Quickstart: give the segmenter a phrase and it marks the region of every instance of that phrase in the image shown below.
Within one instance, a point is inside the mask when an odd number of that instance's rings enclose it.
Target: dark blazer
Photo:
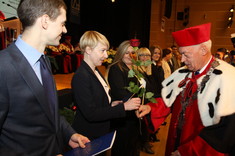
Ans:
[[[150,77],[151,81],[150,79],[150,84],[152,84],[153,90],[154,93],[156,98],[158,97],[162,97],[161,96],[162,83],[164,79],[164,72],[162,66],[158,66],[158,65],[151,64],[152,71],[152,75]]]
[[[66,142],[67,143],[74,131],[66,121],[61,117],[59,117],[58,110],[58,106],[55,107],[55,117],[53,117],[49,110],[49,106],[45,97],[43,87],[27,60],[13,42],[9,47],[0,52],[0,124],[1,128],[0,137],[0,152],[5,151],[20,153],[25,153],[22,155],[37,156],[53,156],[61,152],[62,148],[62,137],[63,135]],[[0,155],[8,155],[5,153],[0,153]]]
[[[108,77],[108,81],[111,88],[110,95],[111,93],[112,100],[121,100],[126,101],[134,94],[132,93],[125,88],[128,87],[130,82],[131,81],[137,84],[138,82],[138,81],[135,77],[133,78],[128,78],[128,71],[129,71],[128,67],[124,64],[123,65],[123,72],[116,63],[110,67]],[[112,128],[124,127],[128,124],[135,124],[139,122],[138,118],[136,116],[135,111],[128,111],[126,117],[124,118],[117,119],[113,120],[112,124]],[[134,97],[136,97],[135,95]]]
[[[139,145],[140,130],[140,126],[139,121],[140,121],[136,116],[135,111],[129,111],[125,114],[127,114],[125,118],[119,118],[111,121],[111,128],[117,130],[116,136],[112,149],[111,155],[114,156],[134,156],[139,154],[139,149],[138,143]],[[122,71],[117,64],[112,65],[109,70],[108,79],[111,89],[111,93],[112,99],[119,100],[127,100],[131,97],[133,93],[130,92],[125,88],[129,86],[129,82],[131,81],[136,83],[137,85],[138,81],[137,78],[128,78],[128,73],[129,69],[123,62],[123,68],[124,70]]]
[[[89,139],[93,139],[103,135],[110,131],[110,119],[115,118],[121,117],[125,116],[124,104],[120,104],[112,108],[109,102],[107,95],[102,85],[97,77],[89,66],[85,61],[82,61],[81,66],[77,70],[73,77],[72,82],[72,89],[75,99],[78,108],[76,114],[75,119],[72,125],[76,131],[83,134],[89,138]]]

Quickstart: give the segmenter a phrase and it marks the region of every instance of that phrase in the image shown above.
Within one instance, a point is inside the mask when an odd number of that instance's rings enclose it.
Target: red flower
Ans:
[[[134,47],[138,47],[140,44],[140,40],[138,39],[131,39],[130,42],[131,46]]]
[[[75,111],[76,111],[77,107],[76,106],[72,106],[72,110]]]

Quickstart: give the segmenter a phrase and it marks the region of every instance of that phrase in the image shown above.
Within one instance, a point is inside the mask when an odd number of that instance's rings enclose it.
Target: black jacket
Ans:
[[[112,108],[109,102],[107,95],[102,85],[97,77],[92,70],[85,61],[82,61],[81,65],[76,72],[73,77],[72,82],[72,89],[78,109],[77,108],[75,119],[72,125],[76,131],[86,136],[90,139],[94,139],[107,133],[110,131],[110,119],[117,118],[125,116],[124,104],[120,104]]]

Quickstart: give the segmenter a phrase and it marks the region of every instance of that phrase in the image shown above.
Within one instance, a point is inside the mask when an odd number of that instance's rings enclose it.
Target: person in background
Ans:
[[[74,49],[76,57],[77,57],[76,62],[76,70],[79,66],[80,67],[82,61],[84,57],[82,51],[81,51],[79,42],[75,44]]]
[[[150,133],[148,129],[147,125],[145,122],[145,120],[141,120],[141,131],[140,142],[141,150],[149,154],[154,154],[154,152],[152,149],[152,145],[148,142],[150,142]],[[138,70],[145,76],[146,84],[146,90],[154,92],[154,88],[155,89],[157,90],[158,89],[154,87],[156,87],[154,78],[152,76],[152,68],[151,64],[147,66],[140,66]],[[144,47],[137,49],[136,53],[137,55],[138,60],[139,60],[142,62],[150,61],[151,59],[151,54],[148,48]],[[149,101],[145,100],[144,99],[144,104],[145,104]],[[151,89],[149,88],[150,86],[151,88]]]
[[[173,45],[171,46],[172,52],[172,59],[171,60],[173,64],[173,71],[174,71],[181,67],[181,62],[177,60],[179,60],[177,57],[181,54],[179,54],[177,46]]]
[[[155,88],[160,88],[157,90],[161,92],[162,86],[161,82],[165,79],[164,76],[164,71],[162,67],[162,51],[161,47],[157,45],[153,45],[152,47],[151,45],[149,49],[151,53],[152,62],[153,60],[152,68],[153,76],[156,81],[157,87]],[[159,127],[157,130],[152,132],[150,135],[150,140],[154,142],[156,142],[161,141],[157,138],[157,134],[160,129]],[[162,124],[162,125],[166,125],[166,122],[165,122],[163,123]],[[159,123],[161,123],[160,121]]]
[[[151,92],[154,94],[154,98],[158,98],[161,97],[161,90],[162,88],[161,84],[164,79],[163,74],[164,73],[162,73],[162,77],[159,79],[158,80],[159,76],[157,75],[161,74],[161,73],[158,73],[157,69],[154,64],[150,64],[147,66],[141,66],[139,67],[139,71],[144,75],[146,82],[146,92]],[[152,125],[147,123],[151,123],[150,115],[149,117],[148,115],[143,118],[145,119],[140,121],[142,121],[141,128],[142,128],[141,139],[141,149],[145,152],[150,154],[154,154],[154,152],[151,148],[151,144],[149,143],[150,139],[150,134],[157,135],[154,133],[158,131],[155,130],[150,128]],[[151,61],[151,53],[149,49],[145,47],[141,47],[143,48],[140,48],[136,51],[138,60],[143,61],[141,62]],[[144,100],[145,104],[148,104],[149,102],[148,100]],[[161,120],[162,124],[164,120]]]
[[[162,66],[164,73],[164,77],[165,79],[170,76],[172,72],[171,71],[172,68],[168,62],[170,61],[172,57],[172,53],[170,49],[163,49],[162,62],[161,61],[162,65]]]
[[[235,78],[235,68],[229,64],[213,57],[211,51],[212,42],[210,39],[210,35],[211,23],[207,23],[177,31],[172,33],[173,37],[178,45],[180,53],[182,54],[182,61],[187,65],[174,72],[170,77],[163,81],[162,97],[166,105],[172,109],[172,114],[166,149],[166,156],[225,156],[229,155],[231,156],[235,154],[235,140],[234,136],[235,128],[235,104],[234,106],[235,98],[233,93],[235,86],[233,82]]]
[[[80,46],[80,43],[79,42],[75,44],[74,49],[75,53],[78,54],[82,54]]]
[[[57,49],[57,47],[55,46],[46,46],[44,53],[49,59],[50,61],[52,73],[55,74],[59,71],[59,67],[57,61],[56,62],[56,57],[52,55],[54,54],[51,54],[55,52],[51,49]]]
[[[185,63],[181,62],[182,56],[179,52],[175,54],[176,60],[178,63],[179,65],[180,63],[180,67],[184,66],[184,64]]]
[[[230,64],[234,66],[235,66],[235,50],[231,50],[230,52],[231,60]]]
[[[160,88],[157,90],[161,90],[162,86],[161,84],[164,79],[164,71],[162,67],[162,51],[161,47],[157,45],[153,45],[152,47],[151,45],[149,49],[151,53],[151,58],[153,62],[152,66],[153,76],[154,78],[157,82],[157,88]]]
[[[58,48],[61,53],[62,53],[63,57],[63,64],[62,62],[63,68],[62,66],[63,70],[63,73],[70,73],[74,71],[76,67],[75,68],[76,64],[76,57],[73,45],[71,43],[72,37],[68,35],[66,35],[62,37],[62,41],[59,45]]]
[[[145,105],[141,105],[138,111],[128,111],[126,117],[112,120],[111,124],[111,128],[117,130],[117,134],[112,150],[112,156],[138,156],[140,153],[140,133],[141,135],[140,126],[140,119],[144,117],[146,114],[150,113],[149,116],[152,121],[152,116],[157,108],[155,103],[149,103]],[[131,45],[131,41],[127,40],[121,43],[118,48],[113,63],[109,66],[108,71],[108,81],[111,88],[111,94],[112,100],[121,100],[126,101],[135,94],[130,92],[127,88],[130,82],[134,82],[135,84],[139,83],[136,77],[131,78],[127,76],[130,69],[133,69],[134,66],[131,59],[136,59],[136,54],[133,47]],[[163,101],[159,101],[160,104]]]
[[[74,50],[75,52],[73,45],[71,43],[72,37],[68,35],[66,35],[64,36],[64,40],[59,46],[59,50],[64,52],[65,53],[69,55],[72,54],[74,54]]]
[[[110,119],[125,117],[127,112],[139,109],[140,105],[140,98],[132,98],[127,101],[117,100],[119,101],[111,101],[111,98],[109,94],[109,87],[105,80],[97,68],[97,66],[101,66],[104,59],[108,58],[107,51],[109,48],[109,42],[105,36],[96,31],[86,31],[80,39],[80,47],[84,55],[84,59],[81,63],[81,66],[77,70],[74,75],[72,79],[72,90],[77,108],[76,114],[72,125],[74,129],[78,132],[83,134],[87,136],[92,140],[104,135],[110,132]]]
[[[72,36],[65,35],[64,38],[64,40],[59,46],[60,51],[63,53],[64,57],[69,59],[70,60],[70,64],[67,64],[68,71],[67,73],[75,72],[76,70],[80,65],[82,58],[83,60],[83,55],[80,55],[81,53],[79,45],[79,43],[76,44],[75,47],[71,44],[72,38]]]
[[[169,49],[171,52],[171,59],[168,61],[167,62],[171,70],[171,73],[175,72],[174,71],[174,63],[172,59],[173,56],[172,49],[173,48],[169,47],[165,49]]]
[[[0,125],[1,129],[0,136],[0,155],[7,156],[17,156],[21,155],[26,156],[53,156],[63,154],[64,144],[69,145],[73,148],[80,146],[84,148],[89,139],[75,132],[67,121],[59,114],[56,88],[52,74],[50,70],[49,58],[45,58],[44,52],[46,45],[51,45],[58,46],[62,34],[67,32],[65,25],[66,19],[66,6],[63,0],[42,0],[38,1],[32,0],[21,0],[17,9],[18,16],[22,24],[23,32],[10,46],[0,52],[0,102]]]
[[[218,48],[215,54],[215,57],[221,59],[221,60],[225,60],[225,56],[227,53],[227,49],[225,48]]]

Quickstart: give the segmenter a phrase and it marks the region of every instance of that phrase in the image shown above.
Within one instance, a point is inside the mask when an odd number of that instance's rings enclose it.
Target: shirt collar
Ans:
[[[210,62],[212,58],[212,55],[211,57],[207,63],[203,68],[199,70],[199,73],[202,73],[206,68]]]
[[[15,44],[26,58],[32,67],[33,66],[34,66],[36,62],[37,64],[37,62],[41,56],[41,55],[45,55],[41,53],[30,45],[26,43],[26,42],[22,40],[22,35],[19,35],[15,43]]]

